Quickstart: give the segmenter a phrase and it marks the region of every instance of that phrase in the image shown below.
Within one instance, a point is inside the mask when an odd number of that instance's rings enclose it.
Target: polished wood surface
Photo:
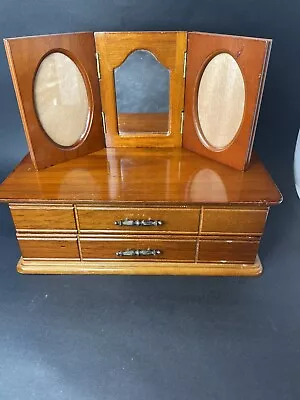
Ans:
[[[80,244],[83,260],[92,259],[96,259],[119,260],[119,262],[125,262],[135,260],[139,262],[150,260],[154,262],[165,261],[187,261],[194,262],[196,253],[196,238],[176,237],[168,238],[155,236],[151,237],[147,236],[141,239],[139,236],[135,237],[114,236],[92,237],[81,235],[80,238]],[[161,254],[145,256],[118,256],[115,254],[119,251],[125,251],[129,249],[142,250],[152,249],[150,250],[159,250]]]
[[[262,235],[268,213],[268,208],[262,207],[258,209],[256,208],[236,208],[232,207],[228,208],[219,208],[203,207],[202,216],[200,224],[200,232],[203,234],[217,234],[240,235]]]
[[[99,150],[105,146],[104,136],[101,117],[101,107],[95,55],[95,46],[93,33],[89,32],[82,33],[51,35],[6,39],[4,41],[6,51],[22,120],[30,153],[34,167],[38,170]],[[66,149],[54,143],[45,133],[37,116],[35,109],[33,88],[35,76],[38,68],[45,56],[53,51],[59,51],[71,58],[79,69],[85,82],[89,103],[90,118],[85,136],[74,147]]]
[[[58,230],[69,231],[77,231],[74,215],[74,210],[72,206],[56,206],[34,205],[30,205],[10,205],[10,209],[17,231],[54,231]]]
[[[77,212],[80,232],[91,231],[135,233],[159,233],[163,232],[190,233],[198,233],[199,223],[200,209],[161,208],[119,208],[87,207],[77,206]],[[142,221],[145,220],[159,221],[163,224],[155,226],[128,226],[116,225],[115,222],[127,220],[125,219]]]
[[[133,261],[121,263],[118,261],[113,262],[103,261],[90,261],[86,262],[82,261],[27,261],[21,258],[17,267],[18,272],[24,274],[83,274],[128,275],[184,275],[223,276],[260,276],[263,270],[258,256],[253,264],[248,264],[200,263],[184,263],[174,262],[154,263],[150,261],[136,262]]]
[[[75,235],[71,236],[57,235],[58,236],[52,235],[18,235],[18,240],[22,255],[24,259],[80,259],[78,247],[77,237]]]
[[[198,246],[198,262],[212,262],[235,263],[246,263],[250,264],[255,262],[255,260],[258,250],[259,244],[259,240],[255,239],[251,239],[245,240],[233,238],[224,238],[216,237],[208,239],[200,238]]]
[[[169,115],[168,113],[122,113],[118,115],[118,124],[121,135],[132,135],[139,136],[139,132],[146,133],[152,133],[161,132],[162,135],[166,135],[168,131],[168,127]]]
[[[154,205],[187,206],[218,204],[226,206],[237,204],[263,207],[281,202],[282,196],[261,162],[255,155],[252,160],[249,169],[245,172],[238,171],[184,149],[140,149],[121,148],[117,149],[104,149],[98,152],[37,172],[34,168],[29,156],[24,159],[0,186],[0,201],[16,203],[32,202],[45,203],[67,203],[105,205],[118,205],[123,207],[127,205],[140,205],[146,202],[148,206]]]
[[[240,170],[245,170],[250,159],[255,130],[267,67],[271,45],[271,41],[267,39],[248,38],[244,37],[193,32],[188,34],[188,45],[187,68],[185,95],[185,114],[183,136],[183,147],[190,150],[213,159]],[[226,52],[230,54],[237,62],[241,70],[244,79],[245,87],[245,107],[242,122],[234,139],[223,151],[216,151],[204,140],[197,113],[198,103],[198,95],[199,83],[206,66],[211,59],[218,54]]]
[[[184,64],[187,40],[187,32],[97,32],[95,35],[96,49],[100,56],[100,83],[102,104],[106,122],[106,147],[181,147],[182,142],[181,129],[181,115],[184,105],[184,86],[185,82],[184,73]],[[139,132],[132,135],[119,135],[118,130],[114,75],[114,69],[120,66],[130,53],[139,49],[147,50],[151,52],[163,66],[169,69],[170,75],[169,135],[155,134],[143,134]]]

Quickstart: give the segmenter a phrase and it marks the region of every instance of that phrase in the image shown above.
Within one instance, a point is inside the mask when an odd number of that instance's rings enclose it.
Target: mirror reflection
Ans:
[[[168,134],[169,110],[169,80],[170,82],[169,70],[161,64],[149,51],[141,50],[137,50],[130,54],[122,64],[114,70],[118,124],[118,131],[120,135],[157,133],[164,134]]]

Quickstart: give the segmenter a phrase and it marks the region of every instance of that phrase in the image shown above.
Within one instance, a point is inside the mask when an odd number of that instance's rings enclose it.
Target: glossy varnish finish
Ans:
[[[14,203],[56,203],[104,205],[108,206],[115,205],[143,205],[159,207],[163,205],[172,207],[177,206],[219,205],[226,206],[236,205],[265,207],[269,205],[281,203],[282,196],[258,157],[253,156],[249,169],[245,172],[238,171],[184,149],[120,149],[104,149],[98,152],[50,168],[39,172],[35,171],[29,155],[22,161],[3,183],[0,188],[0,201]]]
[[[201,237],[199,241],[198,248],[198,253],[197,262],[210,262],[233,263],[245,263],[249,264],[254,263],[258,250],[259,244],[259,240],[256,238],[247,238],[249,239],[226,237],[215,237],[207,239],[208,238]]]
[[[29,157],[25,158],[0,187],[1,200],[9,203],[15,223],[22,256],[18,268],[21,273],[83,273],[142,274],[231,275],[252,276],[259,275],[262,270],[261,264],[255,259],[269,206],[281,202],[281,195],[259,160],[255,157],[249,170],[242,173],[183,149],[107,149],[39,172],[35,171]],[[161,221],[157,226],[121,226],[114,222],[133,220],[144,221]],[[155,255],[140,255],[149,250],[159,250]],[[127,255],[129,250],[138,250],[137,254]],[[124,256],[117,255],[121,252],[125,252]]]
[[[126,135],[135,135],[139,136],[139,132],[148,133],[159,132],[163,135],[167,134],[168,130],[169,113],[123,113],[118,115],[118,125],[123,136]]]
[[[183,147],[190,150],[213,159],[240,170],[244,170],[247,166],[250,158],[261,98],[265,79],[271,44],[271,40],[224,35],[220,35],[194,32],[188,34],[188,46],[187,69],[185,95],[185,113],[183,137]],[[203,73],[210,60],[219,53],[228,53],[235,59],[241,70],[244,79],[245,87],[245,105],[243,118],[240,126],[234,139],[226,148],[221,151],[216,151],[203,140],[200,140],[198,134],[203,136],[197,113],[199,83]]]
[[[264,229],[265,224],[268,212],[268,208],[264,207],[256,208],[247,207],[242,208],[232,207],[228,208],[208,207],[204,206],[202,212],[202,218],[200,224],[200,232],[203,234],[217,234],[240,235],[261,235]]]
[[[95,46],[93,32],[53,35],[6,39],[4,42],[23,124],[34,168],[39,170],[95,151],[105,147],[101,116],[101,107],[95,56]],[[35,111],[34,96],[34,81],[39,65],[48,54],[59,51],[72,59],[82,74],[87,90],[89,105],[90,118],[85,136],[73,147],[67,150],[51,141],[44,131]]]
[[[80,240],[81,251],[83,260],[96,259],[118,260],[122,262],[138,260],[139,261],[148,261],[150,260],[154,262],[161,261],[185,261],[194,262],[195,260],[196,248],[196,238],[188,237],[178,237],[169,238],[158,236],[151,237],[147,236],[141,239],[139,236],[135,237],[116,236],[92,237],[81,235]],[[161,253],[156,255],[136,256],[119,256],[116,254],[120,251],[125,251],[129,249],[140,250],[145,250],[149,249],[153,250],[157,250]]]
[[[18,240],[22,254],[25,259],[57,259],[55,260],[63,259],[68,260],[66,259],[79,260],[80,258],[77,236],[75,235],[41,235],[37,234],[35,235],[18,235]]]
[[[151,261],[129,261],[122,263],[119,261],[62,261],[55,261],[25,260],[21,258],[17,266],[18,273],[27,274],[101,274],[118,275],[122,274],[129,275],[188,275],[192,276],[196,275],[211,276],[259,276],[262,272],[262,266],[258,257],[253,264],[235,263],[230,263],[226,264],[213,262],[207,263],[203,262],[199,263],[168,262],[154,263]]]
[[[172,232],[179,233],[198,233],[199,223],[200,209],[166,208],[124,208],[109,208],[85,206],[77,206],[77,212],[80,232],[91,231],[116,231],[130,233],[143,233],[164,232],[168,233]],[[149,220],[158,222],[158,225],[148,226],[138,225],[140,226],[117,225],[116,222],[127,220],[145,222]]]
[[[106,125],[106,143],[107,147],[181,147],[182,140],[181,133],[181,118],[184,105],[184,63],[185,57],[187,32],[100,32],[95,34],[96,49],[100,60],[100,80],[101,96]],[[135,128],[135,133],[131,135],[119,135],[118,130],[116,100],[115,95],[114,69],[120,66],[130,53],[141,49],[150,51],[164,67],[168,68],[170,72],[170,90],[169,123],[168,135],[164,135],[165,130],[159,134],[151,133],[150,134],[139,132]],[[142,121],[137,123],[137,129],[145,124],[141,115]]]
[[[74,208],[71,206],[59,206],[55,205],[51,206],[39,205],[28,205],[11,204],[10,208],[14,223],[16,227],[17,231],[48,231],[77,231],[74,215]]]

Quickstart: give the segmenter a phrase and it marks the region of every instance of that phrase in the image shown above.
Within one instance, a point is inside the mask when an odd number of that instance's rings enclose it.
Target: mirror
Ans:
[[[34,82],[34,95],[35,109],[39,120],[45,132],[54,143],[64,147],[70,147],[74,145],[83,137],[86,132],[90,117],[88,96],[84,80],[76,64],[67,56],[59,52],[53,52],[45,57],[41,63],[37,71]]]
[[[120,135],[141,134],[149,134],[153,133],[160,134],[167,134],[169,121],[169,94],[170,78],[169,70],[160,63],[149,51],[143,50],[136,50],[128,56],[122,64],[114,70],[115,87],[117,111],[118,123],[118,131]]]
[[[245,86],[243,76],[239,66],[234,58],[229,53],[220,53],[211,59],[207,65],[200,80],[197,106],[200,128],[199,137],[203,136],[205,141],[211,146],[217,150],[221,150],[228,146],[234,139],[237,133],[243,118],[245,103]]]

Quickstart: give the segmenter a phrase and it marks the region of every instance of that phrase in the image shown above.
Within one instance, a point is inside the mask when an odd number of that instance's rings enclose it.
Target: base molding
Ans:
[[[96,261],[78,261],[70,260],[66,261],[38,260],[25,260],[21,257],[17,265],[17,271],[22,274],[85,274],[120,275],[184,275],[207,276],[258,276],[262,274],[263,269],[259,257],[257,257],[254,264],[218,263],[187,263],[165,262],[160,263],[146,262],[134,262]]]

